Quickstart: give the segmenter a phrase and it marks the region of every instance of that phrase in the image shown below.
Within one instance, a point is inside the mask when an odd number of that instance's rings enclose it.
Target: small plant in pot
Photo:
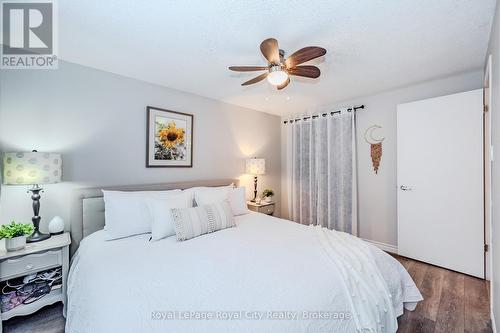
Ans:
[[[272,198],[274,195],[274,194],[273,190],[269,189],[265,189],[262,193],[262,195],[264,199],[265,202],[271,202]]]
[[[0,239],[5,239],[5,246],[7,251],[14,251],[19,250],[24,248],[26,244],[26,237],[31,235],[34,231],[34,228],[32,224],[17,223],[13,221],[9,224],[5,224],[0,226]]]

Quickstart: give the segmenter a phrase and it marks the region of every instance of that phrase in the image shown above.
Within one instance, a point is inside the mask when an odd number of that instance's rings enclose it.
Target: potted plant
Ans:
[[[274,197],[274,193],[273,190],[269,189],[265,189],[262,193],[262,197],[263,196],[265,201],[269,203],[269,201],[270,203],[273,195]]]
[[[9,224],[5,224],[0,226],[0,239],[5,239],[5,246],[7,251],[14,251],[19,250],[24,248],[26,244],[26,237],[30,235],[34,232],[34,228],[32,224],[17,223],[13,221]]]

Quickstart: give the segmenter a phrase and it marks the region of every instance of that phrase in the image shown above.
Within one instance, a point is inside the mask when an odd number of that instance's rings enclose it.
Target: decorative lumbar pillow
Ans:
[[[105,206],[105,239],[110,240],[151,232],[152,220],[151,214],[146,203],[147,199],[155,199],[167,201],[173,195],[183,193],[179,190],[167,191],[147,191],[137,192],[111,191],[103,190]]]
[[[171,210],[177,240],[182,241],[219,230],[235,226],[233,214],[229,203],[227,200],[222,202],[213,204],[184,209],[175,208]]]
[[[175,235],[175,231],[171,211],[172,208],[189,208],[188,195],[182,193],[178,195],[173,195],[167,200],[151,199],[147,199],[147,204],[152,218],[151,235],[151,240],[156,241],[171,236]]]

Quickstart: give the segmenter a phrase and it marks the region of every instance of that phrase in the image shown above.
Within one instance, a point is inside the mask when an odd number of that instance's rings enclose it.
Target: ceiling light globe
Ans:
[[[274,70],[271,68],[269,75],[267,77],[268,82],[276,86],[280,85],[284,83],[288,80],[288,74],[280,69]]]

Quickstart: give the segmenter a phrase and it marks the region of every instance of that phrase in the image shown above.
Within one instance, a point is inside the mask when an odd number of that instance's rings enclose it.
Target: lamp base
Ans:
[[[32,218],[33,225],[34,227],[34,231],[31,236],[28,237],[26,241],[29,243],[39,242],[47,239],[52,236],[49,234],[45,234],[39,231],[39,227],[41,218],[39,215],[40,205],[40,192],[43,192],[43,189],[36,184],[27,192],[32,192],[31,198],[33,201],[33,211],[34,215]]]
[[[32,243],[42,241],[47,239],[51,237],[51,235],[42,233],[37,230],[35,230],[35,231],[31,236],[27,237],[26,242],[28,243]]]
[[[254,198],[250,201],[252,202],[256,202],[257,194],[257,177],[255,174],[254,179]]]

